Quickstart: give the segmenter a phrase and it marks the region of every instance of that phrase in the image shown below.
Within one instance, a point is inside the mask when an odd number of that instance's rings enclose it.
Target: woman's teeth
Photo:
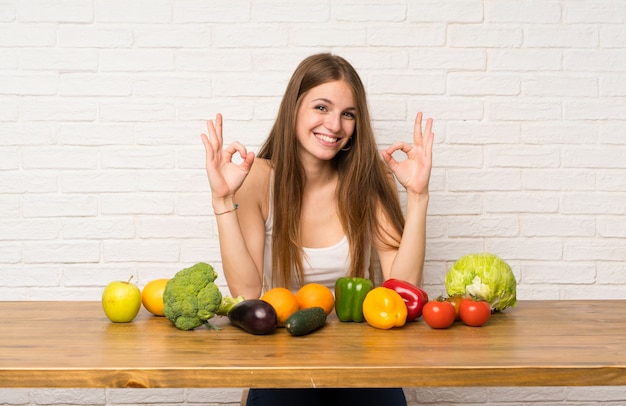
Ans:
[[[328,143],[334,143],[338,141],[338,138],[334,137],[327,136],[322,134],[315,134],[316,137],[321,140]]]

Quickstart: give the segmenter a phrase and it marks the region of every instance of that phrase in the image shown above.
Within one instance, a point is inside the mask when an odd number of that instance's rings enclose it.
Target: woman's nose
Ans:
[[[331,113],[326,116],[326,118],[325,125],[327,129],[336,133],[340,131],[341,127],[341,115],[338,113]]]

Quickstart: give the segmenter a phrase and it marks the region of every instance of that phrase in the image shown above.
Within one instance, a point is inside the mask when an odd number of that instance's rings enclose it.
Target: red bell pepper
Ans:
[[[408,282],[392,278],[386,280],[382,285],[382,286],[396,291],[403,299],[407,308],[407,322],[412,321],[418,318],[422,315],[422,308],[428,301],[428,295],[424,290]]]

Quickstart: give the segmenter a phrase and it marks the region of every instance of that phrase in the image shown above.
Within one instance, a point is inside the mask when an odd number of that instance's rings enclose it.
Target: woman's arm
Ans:
[[[422,131],[422,112],[416,115],[412,145],[403,142],[395,143],[386,150],[382,151],[383,158],[407,192],[406,221],[399,248],[395,250],[377,249],[383,273],[384,279],[393,278],[404,280],[418,285],[422,284],[426,239],[426,218],[429,196],[428,187],[432,165],[432,148],[434,137],[432,130],[432,119],[427,120],[424,131]],[[396,151],[403,151],[408,158],[400,163],[391,156]],[[386,230],[390,229],[384,215],[379,214],[379,226]]]
[[[248,299],[257,298],[261,295],[262,282],[264,231],[264,217],[258,183],[264,179],[258,174],[263,172],[263,165],[257,165],[259,169],[253,169],[254,153],[248,152],[240,143],[234,142],[223,149],[222,124],[222,116],[218,114],[215,121],[207,122],[208,134],[201,134],[206,153],[206,169],[212,193],[212,203],[217,222],[223,268],[231,295],[236,296],[241,295]],[[238,153],[243,161],[239,164],[232,162],[234,153]]]

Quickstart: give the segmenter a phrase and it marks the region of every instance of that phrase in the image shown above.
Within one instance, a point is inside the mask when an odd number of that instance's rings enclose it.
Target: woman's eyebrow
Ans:
[[[331,100],[324,98],[316,98],[311,101],[312,103],[319,102],[324,102],[328,104],[335,105]],[[348,107],[344,110],[355,110],[356,112],[356,108],[355,106],[351,106],[349,107]]]

